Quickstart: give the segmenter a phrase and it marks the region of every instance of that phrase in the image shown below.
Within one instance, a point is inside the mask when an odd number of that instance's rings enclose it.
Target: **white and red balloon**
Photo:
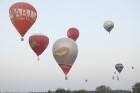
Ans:
[[[67,81],[67,75],[75,61],[77,57],[78,53],[78,47],[75,41],[69,38],[61,38],[57,40],[56,40],[54,44],[53,43],[53,48],[52,50],[54,58],[64,73],[65,74],[65,78]]]

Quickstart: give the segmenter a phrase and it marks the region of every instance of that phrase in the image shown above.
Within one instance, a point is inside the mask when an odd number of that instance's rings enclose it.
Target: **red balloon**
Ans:
[[[77,28],[70,28],[69,30],[68,28],[67,34],[68,38],[70,38],[76,41],[79,36],[79,32]]]
[[[47,47],[49,43],[49,39],[46,35],[40,34],[35,34],[29,37],[29,42],[30,46],[34,52],[35,52],[37,56],[41,55],[43,52]]]
[[[19,2],[14,4],[10,7],[9,12],[9,14],[11,21],[12,22],[14,26],[20,34],[22,38],[22,42],[23,41],[23,37],[30,28],[32,26],[36,20],[37,16],[37,12],[35,8],[31,5],[27,3],[23,2]]]

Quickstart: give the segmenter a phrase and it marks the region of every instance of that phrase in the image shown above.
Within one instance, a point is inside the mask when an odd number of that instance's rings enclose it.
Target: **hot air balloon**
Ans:
[[[115,78],[115,76],[112,76],[112,80],[116,79]]]
[[[86,78],[85,82],[87,83],[88,81]]]
[[[117,70],[120,74],[123,69],[123,65],[120,63],[119,63],[115,65],[116,70]]]
[[[49,39],[46,35],[38,33],[36,34],[34,34],[29,37],[29,44],[32,49],[36,54],[38,57],[38,61],[39,59],[39,54],[40,56],[47,47],[49,43]]]
[[[132,66],[132,69],[134,69],[134,66]]]
[[[77,57],[78,51],[78,47],[75,41],[69,38],[61,38],[57,40],[56,40],[53,45],[53,49],[52,50],[54,58],[64,73],[65,75],[65,80],[69,79],[68,78],[67,75],[74,63]]]
[[[67,32],[68,39],[69,38],[70,38],[76,41],[79,36],[79,32],[77,28],[69,28]]]
[[[119,76],[117,74],[117,79],[119,82]]]
[[[23,2],[19,2],[14,4],[10,7],[9,12],[9,16],[11,20],[11,22],[12,22],[14,26],[17,30],[21,36],[21,41],[25,40],[23,38],[26,33],[34,23],[36,20],[37,16],[37,12],[35,8],[31,5],[27,3]]]
[[[111,21],[107,21],[104,23],[104,27],[110,34],[111,31],[114,27],[114,23]]]

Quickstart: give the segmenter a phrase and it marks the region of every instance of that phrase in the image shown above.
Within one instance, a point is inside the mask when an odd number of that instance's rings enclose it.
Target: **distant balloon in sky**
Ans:
[[[26,33],[34,23],[36,20],[37,16],[37,12],[35,8],[31,5],[27,3],[23,2],[19,2],[14,4],[9,8],[9,16],[11,20],[11,22],[12,22],[14,26],[17,30],[21,36],[21,38],[22,36],[21,41],[25,40],[23,38]]]
[[[86,78],[85,82],[87,83],[88,81]]]
[[[69,28],[67,32],[68,39],[69,38],[70,38],[76,41],[79,36],[79,32],[77,28]]]
[[[115,65],[116,70],[117,70],[120,74],[123,69],[124,68],[122,64],[120,63],[119,63]]]
[[[38,34],[34,34],[29,37],[29,42],[30,46],[34,52],[35,52],[38,57],[38,61],[39,59],[39,54],[40,56],[47,47],[49,43],[49,38],[47,36],[43,34],[37,33]]]
[[[119,76],[117,74],[117,79],[119,82]]]
[[[114,27],[114,23],[111,21],[107,21],[104,23],[104,27],[110,34],[111,31]]]
[[[78,53],[78,47],[75,41],[69,38],[61,38],[57,40],[56,40],[53,45],[53,49],[52,50],[54,58],[64,73],[65,75],[65,80],[69,79],[67,77],[67,75],[75,61],[77,57]]]
[[[112,80],[116,79],[115,78],[115,76],[112,76]]]

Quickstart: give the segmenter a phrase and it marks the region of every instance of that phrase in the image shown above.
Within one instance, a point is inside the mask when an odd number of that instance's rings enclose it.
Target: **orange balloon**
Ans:
[[[21,40],[23,41],[23,37],[30,28],[34,23],[36,20],[37,16],[37,12],[35,8],[31,5],[27,3],[23,2],[19,2],[14,4],[10,7],[9,12],[9,14],[11,21],[12,22],[14,26],[17,30],[21,36],[22,38]]]

